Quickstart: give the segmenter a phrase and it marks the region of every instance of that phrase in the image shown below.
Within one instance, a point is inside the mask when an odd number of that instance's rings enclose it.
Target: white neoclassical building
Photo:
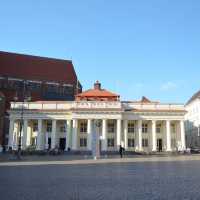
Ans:
[[[36,150],[53,149],[57,147],[64,150],[83,151],[91,151],[94,138],[94,135],[97,135],[100,145],[100,151],[117,151],[120,144],[128,151],[144,152],[167,151],[180,151],[185,150],[185,142],[184,119],[185,112],[184,105],[172,104],[162,104],[158,102],[153,102],[144,97],[139,101],[134,101],[124,102],[119,100],[119,96],[101,88],[100,83],[96,82],[94,88],[76,96],[76,100],[71,102],[67,101],[53,102],[28,102],[24,103],[20,102],[12,102],[10,112],[9,146],[13,149],[17,149],[19,140],[20,120],[23,119],[23,128],[21,136],[21,145],[24,150],[30,146],[35,146]]]
[[[192,148],[200,148],[200,91],[199,91],[193,95],[186,104],[185,107],[185,108],[187,112],[185,116],[185,125],[186,143],[187,147]]]

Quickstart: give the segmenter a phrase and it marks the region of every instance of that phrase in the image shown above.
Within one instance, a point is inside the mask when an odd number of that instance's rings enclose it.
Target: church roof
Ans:
[[[0,51],[0,75],[3,76],[12,77],[22,79],[38,80],[43,81],[52,81],[61,82],[69,84],[75,84],[77,81],[77,77],[71,60],[64,60],[51,58],[43,57],[28,55],[13,53],[6,52]]]

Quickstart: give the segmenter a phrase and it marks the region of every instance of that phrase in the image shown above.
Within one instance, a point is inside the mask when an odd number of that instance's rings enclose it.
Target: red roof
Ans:
[[[90,89],[88,90],[83,92],[75,96],[82,97],[118,97],[120,96],[104,89],[99,89],[101,90],[95,89]]]
[[[94,85],[94,89],[90,89],[81,93],[76,95],[76,99],[79,100],[118,100],[119,97],[121,97],[117,94],[111,92],[107,90],[101,88],[101,84],[97,81],[96,82]]]
[[[148,97],[142,96],[142,99],[139,101],[132,101],[135,103],[141,103],[145,104],[148,103],[146,104],[151,103],[160,103],[157,101],[152,101],[147,98]]]
[[[77,79],[77,78],[72,62],[73,61],[43,57],[28,55],[4,52],[0,51],[0,75],[2,76],[6,76],[24,79],[36,80],[47,81],[53,81],[66,83],[71,84],[75,84]]]

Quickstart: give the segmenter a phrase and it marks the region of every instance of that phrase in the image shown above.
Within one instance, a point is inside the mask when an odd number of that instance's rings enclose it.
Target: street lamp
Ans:
[[[26,94],[26,81],[23,81],[23,85],[22,98],[21,114],[20,124],[20,128],[18,142],[17,157],[19,159],[21,159],[21,143],[22,131],[24,124],[23,120],[24,110],[24,103],[31,100],[30,94],[29,96],[27,95]],[[16,95],[14,98],[15,102],[16,100],[17,102],[18,98]]]

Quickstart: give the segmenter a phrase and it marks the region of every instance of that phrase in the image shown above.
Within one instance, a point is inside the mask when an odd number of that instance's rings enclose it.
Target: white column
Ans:
[[[91,151],[92,149],[92,121],[93,120],[89,119],[87,121],[87,135],[88,133],[87,138],[87,149]]]
[[[138,120],[138,151],[142,151],[142,120]]]
[[[68,151],[68,149],[70,146],[70,141],[71,127],[71,120],[67,120],[66,123],[66,140],[65,151]]]
[[[48,150],[49,148],[48,140],[49,136],[48,138],[48,132],[45,132],[45,149]]]
[[[171,151],[172,150],[171,147],[171,135],[170,126],[170,122],[168,119],[166,122],[166,151]]]
[[[51,139],[51,149],[54,149],[56,146],[56,120],[52,120],[52,126]]]
[[[73,122],[72,129],[72,150],[77,150],[77,139],[78,125],[78,120],[77,119],[73,119],[73,120],[72,124]]]
[[[127,151],[128,147],[128,120],[124,120],[124,147]]]
[[[121,143],[121,119],[117,119],[117,146],[118,148]]]
[[[156,140],[157,142],[156,137],[156,121],[153,120],[152,123],[152,151],[156,151],[157,149]]]
[[[180,122],[180,126],[181,140],[181,144],[183,152],[185,149],[186,151],[185,139],[185,135],[184,122],[182,119]]]
[[[38,122],[38,126],[37,141],[37,145],[36,149],[38,150],[42,150],[42,119],[39,119]]]
[[[102,151],[107,151],[107,121],[108,120],[104,119],[102,121]]]
[[[23,121],[23,131],[22,144],[22,148],[23,150],[26,149],[27,143],[27,133],[28,121],[29,120],[25,119]]]
[[[29,146],[31,145],[31,128],[29,123],[28,122],[27,131],[27,140],[26,145]]]
[[[9,140],[8,145],[9,143],[8,147],[11,147],[13,150],[14,140],[14,123],[15,123],[14,119],[10,118],[9,129]]]

